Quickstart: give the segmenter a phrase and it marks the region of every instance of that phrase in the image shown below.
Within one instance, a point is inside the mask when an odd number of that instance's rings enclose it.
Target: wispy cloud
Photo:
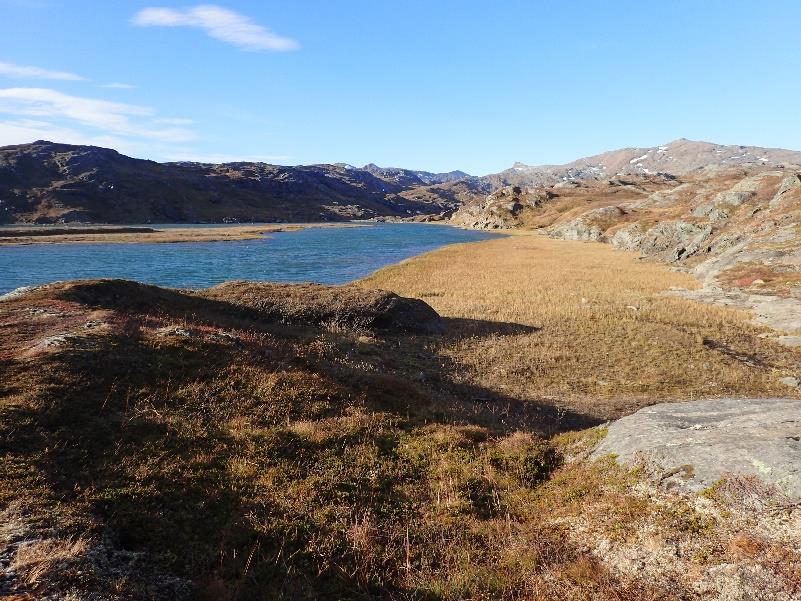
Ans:
[[[0,76],[16,78],[40,79],[70,81],[85,81],[86,78],[73,73],[60,71],[55,71],[33,66],[25,66],[4,62],[0,62]]]
[[[104,84],[102,83],[100,87],[111,89],[117,89],[126,90],[135,89],[137,86],[131,84],[115,82]]]
[[[297,49],[300,45],[296,40],[278,35],[241,14],[216,5],[200,5],[181,10],[169,8],[152,7],[143,9],[133,17],[132,22],[138,26],[191,27],[203,30],[211,37],[234,45],[242,49],[255,51],[262,50],[283,52]]]
[[[97,130],[103,135],[129,136],[171,142],[187,141],[194,138],[193,132],[181,127],[160,127],[154,118],[154,110],[147,107],[69,95],[55,90],[43,88],[0,88],[0,114],[42,121],[46,120],[51,121],[56,120],[66,122],[68,127],[82,126]]]

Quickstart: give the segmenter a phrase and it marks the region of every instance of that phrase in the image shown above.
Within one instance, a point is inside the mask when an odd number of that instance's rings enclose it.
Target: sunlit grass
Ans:
[[[470,382],[520,398],[548,399],[603,416],[615,416],[659,400],[723,396],[767,396],[797,394],[778,383],[778,377],[796,371],[801,353],[759,336],[765,331],[749,323],[748,313],[704,304],[664,294],[672,287],[693,288],[699,284],[688,274],[671,271],[667,266],[639,260],[634,253],[617,251],[605,245],[554,240],[522,232],[511,237],[474,244],[451,246],[379,271],[362,281],[362,285],[389,289],[403,295],[423,298],[445,317],[513,323],[536,327],[537,331],[508,335],[478,335],[444,343],[439,351],[464,367],[464,377]]]

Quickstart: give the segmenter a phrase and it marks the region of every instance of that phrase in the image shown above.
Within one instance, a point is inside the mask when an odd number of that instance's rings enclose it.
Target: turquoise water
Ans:
[[[293,232],[277,232],[259,240],[215,242],[158,244],[55,244],[0,247],[0,295],[18,287],[59,280],[91,278],[124,278],[163,286],[199,288],[234,279],[289,282],[311,281],[329,284],[338,284],[362,277],[381,267],[448,244],[481,240],[499,236],[487,232],[464,230],[442,225],[422,224],[376,224],[363,227],[343,228],[315,228]]]

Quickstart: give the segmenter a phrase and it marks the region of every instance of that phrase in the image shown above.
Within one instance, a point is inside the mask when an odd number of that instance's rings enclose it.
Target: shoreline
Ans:
[[[5,228],[12,235],[4,235],[4,227],[0,229],[0,246],[18,246],[48,244],[85,244],[122,243],[171,243],[233,241],[261,239],[267,234],[302,230],[312,228],[364,227],[364,224],[348,222],[304,223],[271,224],[253,225],[195,224],[171,224],[167,226],[121,226],[115,225],[73,226],[76,232],[66,232],[71,226],[29,226],[9,227]],[[47,233],[47,228],[58,231],[51,234]],[[28,230],[31,235],[25,235]]]

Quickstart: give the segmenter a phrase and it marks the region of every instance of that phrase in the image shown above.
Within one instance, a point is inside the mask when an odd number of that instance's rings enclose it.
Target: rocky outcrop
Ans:
[[[641,246],[646,233],[643,227],[640,223],[633,223],[617,230],[610,239],[610,244],[616,248],[631,251],[638,250]]]
[[[785,199],[790,197],[789,193],[801,189],[801,175],[797,173],[788,176],[783,179],[776,193],[770,201],[769,206],[773,208],[780,206]]]
[[[639,249],[644,255],[657,257],[671,262],[690,257],[699,251],[704,241],[709,237],[712,232],[711,226],[702,227],[685,221],[677,220],[658,224],[646,232],[640,244]]]
[[[569,240],[595,241],[608,242],[617,248],[638,251],[644,255],[671,262],[687,258],[697,253],[712,233],[712,227],[708,225],[703,227],[682,220],[662,222],[646,230],[642,224],[636,222],[614,230],[609,226],[616,224],[625,217],[626,211],[618,207],[603,207],[583,214],[577,218],[549,229],[549,234],[554,237]]]
[[[616,205],[592,210],[571,221],[552,228],[550,232],[552,236],[569,240],[600,241],[605,240],[605,231],[625,215],[625,211]]]
[[[789,399],[717,399],[713,400],[660,404],[642,409],[611,424],[606,437],[595,451],[595,457],[612,454],[622,463],[646,462],[662,484],[690,491],[703,491],[730,474],[756,476],[792,499],[801,499],[801,401]]]
[[[475,229],[508,229],[522,225],[518,216],[524,211],[538,208],[550,200],[556,197],[556,193],[550,190],[531,189],[514,186],[509,186],[500,189],[478,200],[466,203],[455,212],[451,219],[454,224]]]

